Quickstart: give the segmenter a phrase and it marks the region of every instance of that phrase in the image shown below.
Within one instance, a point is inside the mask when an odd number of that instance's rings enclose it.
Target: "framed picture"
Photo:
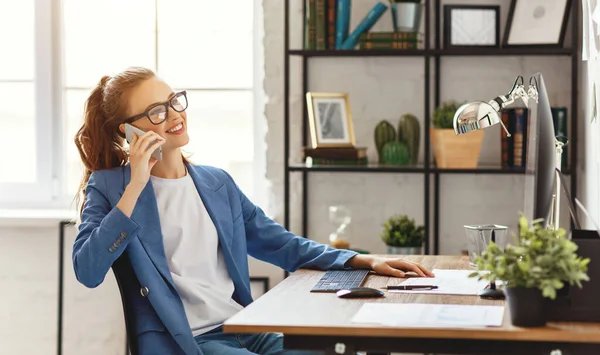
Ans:
[[[312,148],[329,147],[353,147],[355,143],[352,120],[349,106],[348,95],[344,93],[323,93],[309,92],[306,94]]]
[[[508,16],[503,42],[504,47],[532,46],[541,47],[562,47],[563,43],[572,0],[512,0]]]
[[[489,48],[498,48],[500,45],[500,7],[495,5],[444,5],[444,15],[443,19],[444,29],[444,48],[484,47]]]

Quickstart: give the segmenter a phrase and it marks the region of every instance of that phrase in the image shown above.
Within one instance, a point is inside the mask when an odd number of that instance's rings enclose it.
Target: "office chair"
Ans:
[[[116,272],[116,268],[121,272],[127,272],[127,270],[132,270],[128,264],[128,260],[123,253],[113,264],[111,268],[112,268],[116,281],[118,285],[122,301],[126,332],[125,354],[134,355],[139,355],[137,334],[133,326],[133,319],[134,315],[130,313],[130,308],[127,304],[125,297],[123,280],[120,278],[124,276]],[[132,271],[130,277],[135,277]]]

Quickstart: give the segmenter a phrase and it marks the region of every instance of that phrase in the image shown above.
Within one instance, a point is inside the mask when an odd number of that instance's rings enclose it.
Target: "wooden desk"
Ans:
[[[310,293],[309,291],[322,275],[323,271],[298,270],[224,324],[224,331],[238,333],[275,332],[283,333],[285,347],[291,349],[320,349],[332,354],[352,354],[356,351],[383,352],[405,352],[459,354],[528,354],[549,354],[553,350],[560,349],[563,354],[581,354],[600,355],[600,323],[550,323],[544,328],[519,328],[511,325],[507,306],[503,326],[471,329],[394,327],[351,323],[351,319],[364,302],[468,304],[477,305],[504,305],[504,301],[483,300],[476,296],[460,296],[387,293],[385,298],[357,299],[340,299],[333,293]],[[407,258],[421,263],[431,269],[469,269],[468,258],[460,256],[415,256]],[[396,284],[401,280],[370,274],[364,286],[377,288],[390,284]]]

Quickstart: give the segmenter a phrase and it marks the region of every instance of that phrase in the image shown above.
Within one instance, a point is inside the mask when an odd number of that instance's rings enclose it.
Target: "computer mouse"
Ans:
[[[363,287],[356,287],[358,288],[343,289],[336,292],[337,296],[341,298],[368,298],[383,297],[384,293],[381,291],[373,288]]]

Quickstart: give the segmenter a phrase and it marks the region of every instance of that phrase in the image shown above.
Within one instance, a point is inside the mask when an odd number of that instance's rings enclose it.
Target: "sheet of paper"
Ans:
[[[501,326],[503,322],[504,310],[503,306],[456,305],[448,304],[395,303],[365,303],[353,317],[352,322],[357,323],[378,324],[390,326],[423,327],[441,327],[464,328],[495,326]]]
[[[432,269],[435,276],[434,278],[410,278],[400,283],[400,285],[434,285],[439,287],[437,289],[429,290],[390,290],[387,292],[402,293],[420,293],[437,294],[460,295],[476,295],[487,286],[489,282],[485,280],[480,281],[476,278],[470,278],[467,276],[475,270]]]

